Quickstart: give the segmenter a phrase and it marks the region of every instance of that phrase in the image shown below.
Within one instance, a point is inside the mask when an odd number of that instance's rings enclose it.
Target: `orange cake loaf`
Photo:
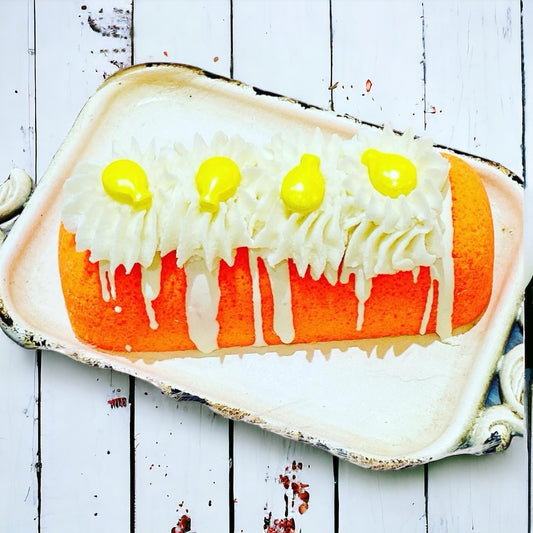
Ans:
[[[65,183],[58,255],[62,288],[73,331],[80,340],[103,350],[125,352],[197,350],[208,353],[218,348],[334,341],[435,333],[446,339],[456,328],[474,323],[483,313],[491,297],[494,247],[493,225],[489,201],[480,177],[462,158],[436,152],[430,140],[395,134],[388,127],[378,133],[345,140],[318,130],[273,138],[268,146],[254,146],[240,138],[217,134],[209,143],[197,135],[188,148],[181,145],[156,151],[152,146],[144,151],[134,143],[126,150],[114,150],[101,161],[81,162]]]

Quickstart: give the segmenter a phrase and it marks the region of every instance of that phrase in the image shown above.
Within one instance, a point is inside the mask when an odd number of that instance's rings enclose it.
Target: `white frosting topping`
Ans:
[[[190,338],[202,352],[211,352],[218,347],[217,340],[219,325],[216,319],[217,315],[220,296],[220,292],[218,284],[218,267],[214,272],[208,269],[202,260],[195,258],[186,263],[184,267],[187,281],[186,298],[186,313]]]
[[[259,280],[258,257],[253,250],[249,250],[249,265],[252,282],[253,313],[254,315],[254,332],[255,336],[254,345],[259,346],[265,346],[266,344],[264,337],[262,328],[263,324],[262,315],[261,300]]]
[[[333,285],[337,280],[338,270],[344,255],[347,234],[342,222],[348,199],[348,189],[350,176],[340,167],[347,154],[345,141],[335,135],[327,138],[318,128],[311,134],[298,131],[274,137],[268,151],[268,158],[264,162],[264,188],[254,216],[254,229],[253,238],[254,246],[269,265],[273,267],[291,258],[302,277],[309,267],[312,278],[317,279],[324,274]],[[290,212],[280,199],[280,185],[284,177],[291,169],[299,164],[301,157],[305,152],[318,156],[320,160],[320,170],[325,180],[325,196],[319,208],[306,214]]]
[[[216,268],[220,259],[232,265],[237,247],[252,247],[252,241],[248,227],[249,221],[255,209],[254,186],[260,179],[258,165],[260,154],[258,150],[238,136],[228,139],[224,134],[218,133],[209,145],[199,135],[195,136],[191,150],[187,150],[184,146],[178,145],[162,154],[162,164],[175,178],[166,190],[163,201],[159,207],[159,248],[163,256],[171,250],[177,250],[177,260],[180,267],[193,257],[201,257],[210,271]],[[239,167],[242,177],[242,181],[235,194],[225,202],[221,202],[217,213],[204,212],[199,209],[199,195],[195,185],[195,175],[201,163],[212,156],[224,156],[233,160]]]
[[[372,280],[377,275],[412,270],[415,281],[420,267],[428,265],[433,279],[439,280],[437,331],[444,336],[451,334],[451,309],[453,305],[453,279],[451,205],[447,176],[449,164],[433,147],[429,139],[415,139],[409,131],[400,137],[387,128],[371,136],[360,135],[348,140],[316,130],[312,132],[299,131],[274,137],[267,147],[256,147],[237,136],[230,138],[219,132],[209,143],[197,134],[188,149],[180,144],[157,153],[153,145],[142,151],[135,142],[126,150],[113,147],[113,153],[103,161],[80,162],[65,184],[62,220],[66,229],[75,234],[77,251],[90,250],[90,261],[99,262],[103,298],[108,301],[115,297],[114,272],[121,263],[128,273],[136,262],[141,264],[142,290],[150,326],[157,329],[157,320],[151,304],[160,291],[161,256],[176,250],[177,267],[184,267],[187,279],[186,304],[190,338],[200,350],[208,352],[217,348],[218,324],[216,320],[219,299],[218,272],[220,259],[232,266],[237,248],[249,248],[254,302],[256,344],[264,344],[257,265],[258,258],[264,261],[270,279],[274,303],[274,329],[283,343],[294,340],[288,261],[292,259],[301,277],[309,270],[313,280],[325,276],[331,284],[348,282],[352,273],[356,275],[354,290],[357,297],[357,329],[363,328],[365,303],[371,294]],[[291,212],[280,197],[281,182],[286,174],[299,163],[303,153],[318,156],[326,192],[320,206],[310,212]],[[415,165],[418,183],[412,192],[392,198],[377,191],[369,180],[368,169],[361,161],[362,154],[369,148],[402,155]],[[121,158],[133,160],[144,169],[152,196],[151,208],[140,210],[112,199],[103,189],[101,179],[103,169],[109,162]],[[233,196],[221,202],[216,213],[202,211],[194,178],[201,163],[212,156],[224,156],[237,163],[242,180]],[[430,291],[420,333],[425,331],[433,296]]]
[[[343,214],[344,223],[348,236],[343,269],[362,268],[366,279],[381,274],[391,274],[404,270],[412,270],[418,266],[430,266],[447,252],[442,237],[444,230],[443,215],[443,199],[449,188],[447,177],[449,166],[448,161],[435,151],[429,139],[415,139],[410,131],[401,136],[395,134],[389,127],[385,127],[382,134],[366,137],[361,136],[348,141],[350,154],[345,161],[346,171],[350,176],[348,193],[350,200],[346,204],[347,209]],[[399,154],[407,158],[415,165],[417,172],[417,186],[411,193],[394,198],[383,195],[374,188],[369,180],[367,167],[361,163],[361,155],[371,147],[383,152]]]
[[[106,164],[115,159],[127,158],[138,162],[151,178],[151,183],[163,182],[171,178],[165,172],[164,166],[159,164],[154,148],[150,147],[143,153],[134,141],[129,149],[113,148],[113,155],[106,161],[84,161],[79,164],[64,185],[63,194],[62,220],[66,229],[75,235],[77,251],[89,250],[91,262],[109,261],[108,271],[113,273],[119,265],[123,265],[128,273],[136,262],[145,267],[151,266],[158,247],[158,232],[157,209],[135,210],[132,206],[115,201],[104,191],[101,181],[101,174]],[[154,206],[162,202],[162,191],[153,187]]]

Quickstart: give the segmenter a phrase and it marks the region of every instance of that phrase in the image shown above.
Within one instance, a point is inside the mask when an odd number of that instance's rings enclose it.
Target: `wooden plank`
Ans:
[[[388,123],[394,128],[402,131],[409,127],[419,134],[423,133],[424,117],[424,106],[423,63],[422,6],[420,0],[408,0],[400,3],[394,0],[385,0],[378,2],[351,2],[347,0],[332,0],[333,47],[333,99],[336,112],[348,114],[364,121],[380,125]]]
[[[174,398],[164,396],[162,392],[149,384],[137,381],[135,389],[136,394],[135,407],[135,531],[168,531],[187,520],[193,531],[209,531],[215,526],[222,531],[227,531],[229,520],[229,469],[228,422],[197,402],[178,401]]]
[[[528,531],[527,524],[528,495],[527,490],[527,452],[525,448],[525,439],[516,439],[508,450],[502,453],[480,457],[465,456],[447,459],[430,465],[428,483],[428,523],[430,533],[444,533],[450,531],[487,531],[498,533],[513,531],[519,533]]]
[[[230,0],[152,0],[136,0],[134,14],[135,64],[156,61],[189,64],[226,77],[230,74],[231,58]]]
[[[127,377],[112,371],[81,367],[79,363],[54,352],[44,352],[42,361],[41,410],[42,485],[41,492],[41,527],[50,531],[61,531],[65,524],[76,524],[80,531],[93,531],[97,529],[121,531],[127,529],[130,517],[130,447],[129,442],[130,412]]]
[[[3,335],[0,339],[0,402],[0,455],[3,461],[0,467],[0,522],[7,530],[37,532],[38,501],[39,491],[37,476],[39,458],[38,453],[38,388],[37,369],[35,352],[26,350],[17,346],[9,339]]]
[[[131,14],[131,0],[117,0],[103,8],[100,2],[76,2],[72,0],[36,0],[36,47],[39,54],[37,58],[37,112],[39,132],[38,140],[37,169],[39,177],[45,171],[56,150],[67,135],[77,115],[87,100],[107,77],[131,62],[131,41],[130,36]],[[55,121],[43,124],[42,120],[52,116]]]
[[[330,107],[330,59],[329,2],[324,0],[317,0],[310,2],[303,0],[293,0],[289,3],[282,0],[257,0],[253,1],[241,0],[233,0],[233,24],[234,78],[265,90],[300,100],[304,102],[326,108]]]
[[[520,7],[517,1],[467,2],[456,1],[447,3],[429,1],[424,3],[426,58],[426,116],[427,130],[438,142],[499,161],[521,174],[521,118],[522,110],[520,60]],[[525,439],[516,438],[507,452],[485,457],[464,457],[452,458],[430,465],[428,472],[428,517],[429,531],[435,532],[472,530],[498,532],[527,530],[527,453]]]
[[[424,467],[411,468],[400,472],[379,472],[367,470],[341,462],[339,470],[339,533],[354,531],[388,532],[393,531],[400,533],[426,532],[424,481]]]
[[[82,365],[52,352],[45,352],[42,359],[41,382],[41,448],[42,454],[41,529],[60,532],[66,524],[76,524],[80,532],[98,529],[111,530],[127,530],[130,514],[130,481],[129,434],[130,420],[128,402],[120,401],[127,407],[113,409],[108,401],[117,397],[128,398],[128,377],[119,374]],[[128,1],[119,0],[104,7],[100,3],[57,0],[37,0],[35,4],[36,14],[36,60],[37,114],[37,175],[42,175],[49,161],[67,134],[77,114],[87,99],[107,76],[130,61],[130,29],[131,7]]]
[[[0,466],[0,522],[5,530],[34,532],[38,531],[38,485],[36,465],[38,461],[38,387],[36,353],[20,348],[4,335],[0,333],[0,456],[2,460]],[[13,167],[23,168],[34,177],[34,88],[33,19],[32,2],[16,2],[4,2],[0,4],[0,20],[7,21],[0,35],[0,69],[3,81],[0,85],[0,122],[2,129],[2,141],[0,145],[0,180],[6,179]]]
[[[234,464],[235,476],[235,531],[257,531],[270,527],[272,531],[289,531],[289,524],[293,525],[296,531],[309,532],[334,531],[335,488],[333,482],[333,460],[323,451],[294,441],[270,434],[259,428],[241,422],[235,425]]]
[[[334,508],[333,459],[326,453],[298,443],[286,440],[244,423],[236,423],[234,439],[234,463],[235,531],[256,531],[270,527],[275,531],[283,531],[283,520],[293,520],[297,531],[334,531]],[[287,2],[233,0],[233,23],[234,77],[257,87],[326,108],[330,107],[330,64],[329,5],[327,1],[306,2],[302,0]],[[308,508],[300,507],[304,502],[299,495],[302,489],[309,494]],[[281,482],[285,475],[296,484],[287,488]]]
[[[423,45],[421,15],[422,10],[420,1],[351,2],[340,0],[332,0],[333,51],[333,103],[336,112],[349,114],[361,120],[377,124],[389,123],[392,127],[402,131],[410,127],[418,134],[422,134],[424,125]],[[424,467],[401,472],[382,472],[368,471],[340,461],[338,486],[339,500],[339,532],[361,531],[384,532],[424,532],[426,527],[425,516]]]
[[[0,176],[2,180],[6,178],[13,167],[19,167],[24,169],[33,176],[34,170],[35,144],[34,127],[35,100],[34,73],[34,58],[33,17],[32,4],[29,0],[25,2],[3,2],[0,6],[0,13],[3,20],[9,21],[0,37],[1,52],[0,57],[3,82],[0,86],[0,103],[2,130],[2,142],[0,146],[1,164]]]
[[[520,145],[522,112],[520,46],[520,4],[515,0],[492,0],[481,3],[474,0],[463,1],[455,0],[444,4],[437,0],[431,0],[424,3],[426,95],[426,130],[438,143],[447,143],[454,147],[497,161],[520,175],[522,166]]]
[[[166,531],[183,526],[188,520],[193,531],[228,530],[232,505],[229,500],[230,486],[230,456],[228,432],[228,421],[213,413],[204,406],[167,397],[150,385],[137,381],[135,389],[135,444],[136,448],[135,491],[135,527],[137,531],[159,530]],[[191,64],[223,76],[229,76],[231,55],[230,20],[230,3],[225,0],[203,1],[169,1],[137,0],[134,9],[135,63],[163,61]]]

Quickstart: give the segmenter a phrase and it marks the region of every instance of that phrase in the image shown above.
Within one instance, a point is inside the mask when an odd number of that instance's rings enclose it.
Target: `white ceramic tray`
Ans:
[[[376,127],[279,97],[182,65],[154,64],[134,66],[109,78],[85,106],[0,251],[0,312],[3,330],[18,343],[29,348],[52,349],[89,364],[112,368],[148,380],[175,397],[202,401],[224,416],[257,424],[279,434],[320,446],[343,458],[365,467],[393,469],[426,462],[457,453],[482,453],[506,447],[512,435],[522,431],[521,375],[523,353],[518,345],[501,363],[501,355],[523,295],[522,264],[522,188],[509,172],[495,164],[465,156],[481,174],[489,194],[495,222],[496,252],[493,296],[486,312],[474,328],[444,344],[431,335],[423,339],[391,339],[353,344],[274,347],[259,351],[253,349],[202,356],[197,353],[131,354],[124,356],[103,353],[77,341],[70,326],[60,288],[57,260],[57,241],[62,184],[78,161],[108,150],[113,140],[129,142],[133,134],[142,146],[154,141],[159,148],[178,141],[189,144],[197,132],[208,138],[217,131],[241,135],[249,141],[264,145],[273,134],[296,126],[352,136],[358,129]],[[484,399],[497,371],[502,378],[502,403],[488,408]]]

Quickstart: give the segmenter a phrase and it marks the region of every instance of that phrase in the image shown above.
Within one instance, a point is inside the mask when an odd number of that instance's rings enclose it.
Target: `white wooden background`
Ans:
[[[40,178],[86,100],[106,77],[122,67],[146,61],[170,61],[194,64],[212,72],[375,123],[389,122],[397,130],[412,126],[416,133],[431,136],[436,142],[496,160],[520,175],[533,166],[532,110],[533,9],[529,0],[306,0],[0,0],[0,175],[6,176],[15,165]],[[187,531],[177,524],[187,516],[194,532],[265,532],[278,519],[294,517],[297,532],[522,533],[528,530],[528,459],[526,439],[517,437],[505,453],[481,457],[458,457],[399,472],[371,472],[332,458],[327,453],[277,437],[242,423],[229,422],[200,405],[169,399],[151,386],[115,372],[88,367],[55,353],[24,350],[0,335],[0,532],[156,532]],[[302,501],[279,483],[279,476],[294,470],[310,498],[306,513],[297,512]],[[126,397],[126,406],[113,408],[109,400]]]

